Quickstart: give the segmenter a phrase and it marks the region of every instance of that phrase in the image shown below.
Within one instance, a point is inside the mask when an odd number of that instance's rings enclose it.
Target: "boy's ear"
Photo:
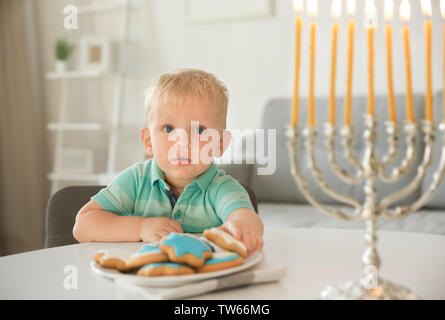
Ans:
[[[151,138],[150,133],[148,128],[142,128],[141,131],[140,138],[144,148],[149,156],[152,157],[153,153],[152,148]]]
[[[220,145],[219,156],[217,157],[221,157],[227,149],[228,145],[229,146],[232,136],[230,131],[226,129],[223,129],[222,131],[222,135],[220,138]]]

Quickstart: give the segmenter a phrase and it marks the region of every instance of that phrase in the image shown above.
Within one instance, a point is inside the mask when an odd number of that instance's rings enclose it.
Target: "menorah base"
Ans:
[[[387,280],[379,279],[377,289],[366,289],[360,280],[352,280],[345,283],[331,286],[329,286],[321,293],[320,298],[324,300],[418,300],[420,298],[407,288],[393,283]]]

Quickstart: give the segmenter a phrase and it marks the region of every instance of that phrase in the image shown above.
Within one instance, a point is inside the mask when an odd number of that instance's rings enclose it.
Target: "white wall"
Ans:
[[[196,67],[212,72],[228,85],[230,97],[228,127],[242,129],[259,127],[262,110],[267,100],[273,97],[292,95],[294,62],[294,14],[291,0],[272,0],[273,12],[271,17],[189,25],[185,23],[184,12],[185,0],[143,0],[134,2],[141,4],[141,9],[132,12],[130,27],[132,41],[140,46],[139,56],[133,61],[141,75],[127,82],[124,95],[125,107],[122,117],[124,123],[131,124],[136,128],[143,125],[143,91],[158,74],[179,68]],[[70,99],[73,106],[73,117],[81,118],[88,114],[97,119],[109,119],[113,89],[112,84],[104,81],[97,83],[72,83],[73,93]],[[39,0],[40,29],[45,70],[53,70],[53,45],[56,37],[63,29],[62,7],[67,4],[81,4],[89,1],[68,1]],[[329,91],[330,57],[330,1],[319,0],[318,32],[317,37],[316,94],[326,96]],[[420,1],[412,1],[411,40],[411,51],[413,62],[413,90],[420,93],[424,91],[425,83],[422,17],[419,6]],[[353,94],[367,94],[367,66],[366,35],[363,22],[363,0],[357,0],[354,83]],[[119,12],[107,15],[99,15],[79,19],[79,30],[69,32],[69,36],[75,41],[83,33],[95,32],[115,36],[121,22]],[[379,26],[376,37],[376,75],[375,90],[377,94],[387,94],[383,5],[379,6]],[[434,45],[433,54],[434,76],[434,90],[442,89],[442,21],[439,14],[439,0],[433,0],[434,18]],[[396,93],[403,93],[405,89],[405,73],[402,47],[401,26],[396,15],[394,30],[394,76]],[[338,60],[337,93],[342,96],[345,91],[346,65],[346,27],[347,15],[343,13],[340,26]],[[306,97],[308,90],[308,21],[305,16],[302,48],[301,95]],[[50,120],[55,121],[58,110],[57,83],[47,83],[46,95]],[[137,129],[132,129],[122,138],[123,154],[140,153]],[[86,138],[72,137],[73,141],[89,144],[100,151],[98,166],[104,165],[106,138],[105,134],[91,142]],[[134,160],[127,157],[120,160],[120,166],[125,167]],[[74,68],[78,60],[78,51],[71,62]],[[401,0],[395,0],[396,13]],[[376,0],[381,5],[383,0]]]
[[[156,50],[158,57],[156,71],[162,72],[181,67],[199,67],[213,72],[228,84],[231,93],[229,127],[252,128],[260,125],[261,110],[268,99],[275,96],[292,96],[294,61],[294,16],[291,0],[274,0],[274,16],[267,18],[210,23],[198,25],[184,25],[184,1],[172,0],[155,0],[150,2],[146,16],[154,21]],[[331,44],[331,34],[330,1],[319,0],[316,69],[316,85],[315,90],[317,95],[328,95],[329,87]],[[413,88],[415,92],[423,92],[425,87],[424,76],[424,37],[422,24],[424,19],[420,11],[420,1],[412,1],[411,40],[411,53],[413,61]],[[358,0],[357,4],[353,94],[367,94],[367,56],[363,9],[364,0]],[[383,13],[383,6],[380,4],[378,21],[379,25],[376,37],[376,74],[375,91],[378,95],[387,93],[386,71],[386,58]],[[405,89],[405,75],[401,28],[398,16],[400,1],[396,0],[395,5],[396,10],[394,30],[394,84],[396,93],[403,93]],[[434,90],[442,88],[442,23],[440,17],[438,0],[433,0],[434,18],[434,47],[433,52],[434,74]],[[338,58],[337,95],[344,95],[346,74],[346,24],[348,17],[344,12],[340,20]],[[306,96],[308,91],[308,20],[305,16],[302,44],[301,91],[302,96]],[[154,39],[146,39],[150,42]]]

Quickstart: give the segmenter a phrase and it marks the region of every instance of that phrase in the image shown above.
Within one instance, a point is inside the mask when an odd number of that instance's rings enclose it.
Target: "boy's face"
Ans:
[[[182,180],[189,183],[206,170],[210,165],[213,157],[222,155],[230,140],[230,133],[225,130],[225,112],[219,107],[199,98],[185,97],[177,101],[164,99],[155,104],[151,110],[148,128],[141,129],[141,139],[147,152],[151,153],[168,180]]]

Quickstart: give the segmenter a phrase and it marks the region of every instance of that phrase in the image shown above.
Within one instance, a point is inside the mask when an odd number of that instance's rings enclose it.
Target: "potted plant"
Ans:
[[[66,37],[64,35],[63,37],[59,37],[56,42],[55,50],[56,60],[56,68],[57,72],[64,72],[66,69],[66,62],[70,56],[72,52],[74,47],[70,45]]]

